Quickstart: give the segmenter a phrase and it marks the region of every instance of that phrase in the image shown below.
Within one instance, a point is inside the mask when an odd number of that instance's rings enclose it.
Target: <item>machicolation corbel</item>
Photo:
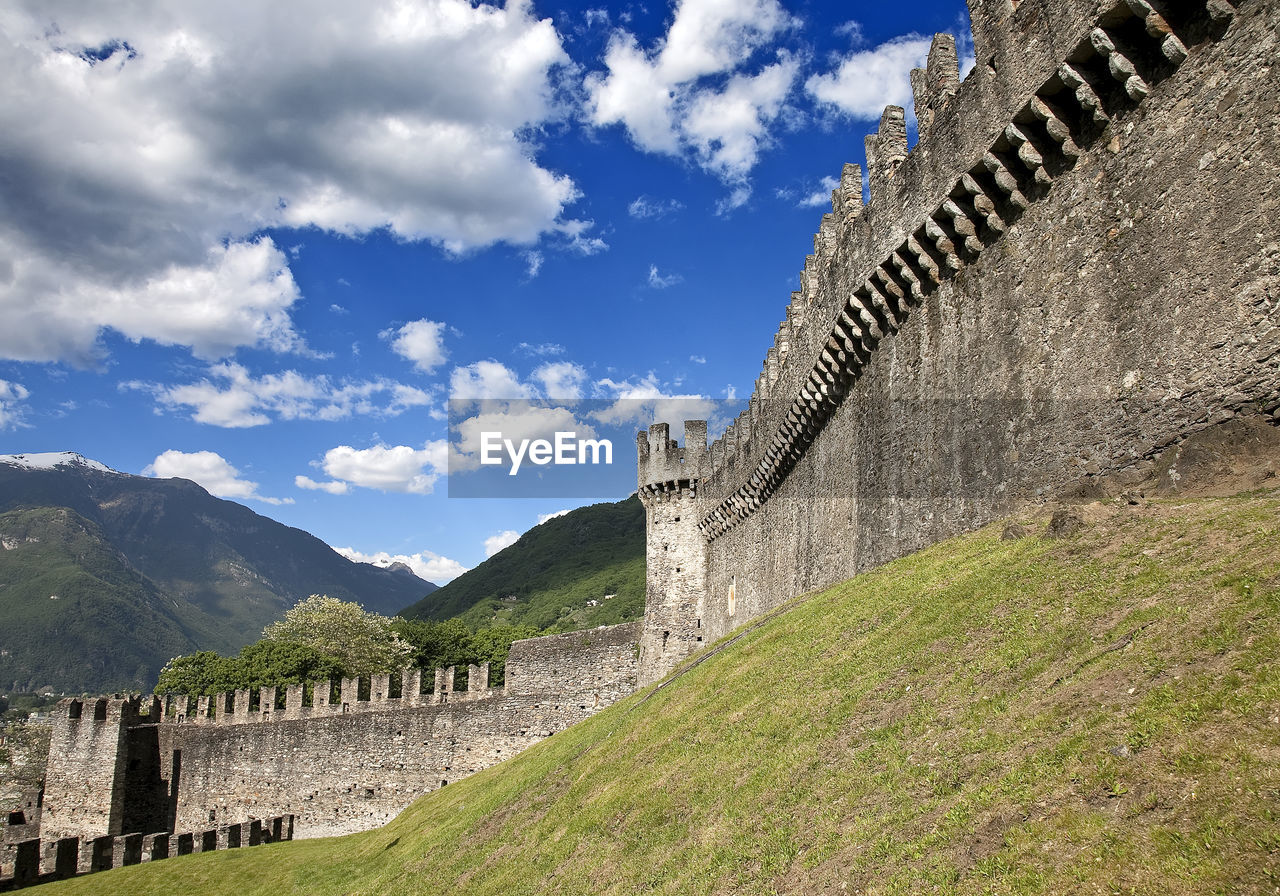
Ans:
[[[808,346],[810,372],[784,378],[797,391],[771,434],[755,433],[765,418],[755,413],[736,421],[711,448],[711,476],[737,475],[738,488],[717,485],[717,493],[725,496],[698,524],[704,538],[712,541],[768,498],[825,424],[881,343],[900,329],[913,307],[985,252],[1031,204],[1045,197],[1056,179],[1076,164],[1085,146],[1096,140],[1115,115],[1145,100],[1153,86],[1189,57],[1188,45],[1179,34],[1200,34],[1188,24],[1203,16],[1221,26],[1235,14],[1227,0],[1200,0],[1189,8],[1161,3],[1164,15],[1148,0],[1116,0],[1010,117],[968,167],[957,170],[951,185],[900,243],[853,281],[858,284],[829,321],[810,321],[816,309],[832,306],[820,271],[839,264],[835,254],[852,235],[842,228],[863,214],[861,172],[854,163],[843,166],[839,190],[833,191],[831,229],[825,216],[787,310],[787,321],[767,353],[755,397],[778,401],[783,365],[796,363],[796,345]],[[936,131],[946,140],[956,127],[941,128],[941,116],[953,114],[951,100],[961,92],[954,37],[938,34],[931,45],[926,67],[911,74],[921,141]],[[910,186],[893,182],[909,155],[903,109],[890,105],[865,143],[872,209],[893,215],[888,203],[900,203]],[[969,0],[979,80],[974,95],[990,89],[991,79],[1007,79],[996,56],[1009,42],[1015,6],[1000,0]],[[806,332],[813,323],[827,327],[825,335]],[[1197,39],[1221,37],[1221,28]],[[745,452],[759,459],[752,465]]]

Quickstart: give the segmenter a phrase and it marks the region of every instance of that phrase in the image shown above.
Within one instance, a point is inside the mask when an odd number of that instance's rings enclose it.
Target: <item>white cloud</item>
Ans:
[[[690,361],[700,365],[704,365],[708,362],[705,356],[697,355],[690,355]]]
[[[302,489],[324,491],[333,495],[339,495],[349,493],[349,483],[338,481],[331,481],[323,482],[314,480],[304,475],[296,475],[295,480],[295,486]]]
[[[567,248],[584,256],[591,256],[608,249],[608,245],[602,238],[591,235],[589,231],[595,224],[591,221],[573,220],[559,224],[554,228],[560,240]]]
[[[380,335],[384,338],[390,339],[392,348],[398,355],[412,362],[418,370],[427,373],[444,363],[448,355],[442,343],[445,324],[425,319],[408,322],[398,329],[383,331]]]
[[[760,152],[768,143],[767,127],[780,113],[783,101],[799,73],[799,64],[791,57],[784,57],[752,76],[740,74],[731,78],[723,90],[717,92],[703,91],[692,97],[683,129],[687,141],[694,146],[702,165],[729,182],[742,180],[754,166]]]
[[[552,519],[564,516],[572,512],[572,509],[567,508],[555,512],[544,514],[539,514],[537,520],[537,525],[540,525]]]
[[[583,388],[587,378],[587,371],[581,366],[573,362],[548,362],[535,369],[531,377],[541,385],[543,395],[553,399],[577,399],[583,397]]]
[[[725,415],[725,409],[716,401],[697,394],[680,394],[657,380],[656,374],[650,373],[642,378],[632,378],[622,381],[603,379],[596,383],[597,396],[613,400],[611,404],[590,414],[591,418],[605,425],[618,425],[629,422],[639,426],[647,426],[656,420],[670,423],[673,438],[682,438],[684,420],[708,420],[709,432],[715,432],[729,422]]]
[[[431,494],[440,476],[447,471],[447,442],[442,440],[426,443],[420,450],[409,446],[378,446],[362,449],[341,445],[326,451],[323,460],[316,464],[331,480],[327,482],[318,482],[305,476],[295,477],[295,484],[302,488],[321,490],[334,494],[345,494],[351,485],[379,491],[425,495]]]
[[[767,128],[777,119],[800,69],[796,60],[781,52],[774,63],[749,72],[754,57],[795,23],[776,0],[679,0],[670,29],[651,51],[640,47],[634,35],[620,30],[614,33],[605,52],[606,71],[587,76],[588,118],[597,128],[621,123],[635,144],[643,150],[674,155],[691,154],[705,168],[733,185],[739,194],[761,150],[768,142]]]
[[[0,379],[0,430],[22,426],[22,419],[26,409],[24,403],[30,394],[28,390],[20,384]]]
[[[104,275],[101,280],[67,271],[62,261],[35,257],[5,231],[10,223],[0,214],[0,263],[7,259],[13,276],[0,279],[0,310],[7,322],[0,332],[0,356],[25,361],[66,360],[82,366],[96,363],[102,354],[98,336],[109,328],[136,342],[146,339],[165,345],[188,345],[197,357],[214,361],[240,346],[256,346],[282,352],[306,350],[290,319],[289,310],[300,295],[285,257],[269,237],[217,246],[192,264],[168,264],[144,278]]]
[[[535,397],[535,391],[531,386],[521,383],[516,373],[495,360],[485,360],[454,369],[451,374],[450,385],[450,398],[455,400],[476,399],[522,399]]]
[[[468,571],[468,568],[451,559],[426,550],[410,554],[393,554],[383,551],[367,554],[348,547],[334,547],[336,552],[352,561],[372,564],[384,568],[388,567],[395,563],[401,563],[411,568],[416,575],[435,584],[443,584]]]
[[[572,410],[563,406],[548,406],[542,402],[548,400],[572,403],[583,397],[588,388],[588,372],[575,362],[555,361],[540,364],[524,382],[515,371],[496,361],[489,360],[453,369],[451,376],[451,409],[459,418],[450,420],[451,444],[449,461],[453,472],[471,471],[480,468],[481,433],[500,432],[503,437],[517,443],[524,439],[553,439],[558,431],[573,431],[581,438],[595,438],[597,434],[593,427],[577,418]],[[563,350],[558,346],[531,346],[521,343],[527,353],[556,354]]]
[[[522,256],[526,263],[526,275],[529,279],[533,279],[537,277],[544,262],[544,257],[542,252],[533,250],[523,252]]]
[[[506,402],[489,400],[480,403],[481,409],[472,416],[451,425],[451,433],[457,437],[456,443],[451,446],[450,468],[453,473],[479,469],[483,432],[497,432],[517,445],[524,440],[554,440],[556,432],[574,432],[579,439],[595,439],[598,434],[592,426],[579,420],[570,408],[541,406],[523,401]]]
[[[308,5],[231,0],[217,4],[176,5],[158,0],[119,5],[14,0],[0,17],[0,134],[4,134],[5,202],[0,218],[0,357],[92,363],[101,353],[100,335],[109,328],[131,339],[191,346],[201,358],[224,357],[240,345],[295,352],[304,346],[289,317],[298,293],[284,253],[260,234],[264,228],[316,228],[349,236],[385,229],[399,239],[432,242],[453,253],[501,242],[528,245],[547,233],[584,251],[600,248],[588,225],[563,216],[579,192],[569,177],[548,170],[537,161],[536,129],[565,114],[556,101],[557,82],[569,62],[551,20],[539,20],[527,1],[496,5],[447,0],[408,4],[396,0]]]
[[[517,351],[530,356],[558,356],[565,353],[565,348],[559,344],[553,343],[548,343],[532,344],[525,342],[521,342],[516,347]]]
[[[777,190],[778,197],[786,201],[794,201],[799,207],[830,207],[832,199],[831,194],[840,184],[839,178],[833,177],[823,177],[816,188],[803,191],[803,195],[797,196],[797,191],[785,190]]]
[[[283,499],[263,496],[258,493],[259,483],[241,478],[239,470],[216,452],[208,451],[186,452],[170,449],[159,455],[143,470],[143,474],[160,478],[181,478],[194,481],[215,496],[232,499],[253,500],[275,505],[294,503],[292,499]]]
[[[643,195],[630,202],[628,212],[631,217],[642,220],[649,219],[659,219],[679,211],[685,206],[677,199],[658,199]]]
[[[805,90],[821,103],[827,105],[852,118],[875,121],[879,119],[886,105],[897,105],[909,110],[913,109],[913,98],[910,83],[910,69],[924,66],[932,39],[914,33],[894,38],[872,49],[855,51],[844,57],[833,72],[811,76],[805,83]]]
[[[228,362],[209,366],[207,377],[193,383],[172,386],[134,381],[122,384],[122,388],[152,392],[160,406],[172,410],[189,407],[196,422],[231,428],[242,428],[267,424],[273,419],[341,420],[356,415],[395,416],[411,408],[429,405],[432,397],[423,390],[387,379],[336,382],[325,376],[308,377],[293,370],[255,377],[243,365]]]
[[[515,543],[520,537],[520,533],[515,530],[505,530],[489,537],[485,539],[484,545],[486,554],[486,557],[491,557],[507,547]]]
[[[657,289],[664,289],[682,282],[682,277],[678,274],[674,273],[666,275],[661,275],[656,265],[651,265],[649,270],[647,283],[651,287]]]

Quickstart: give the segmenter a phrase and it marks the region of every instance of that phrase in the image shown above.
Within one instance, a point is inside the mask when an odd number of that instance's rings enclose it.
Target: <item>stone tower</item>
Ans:
[[[117,698],[86,700],[71,698],[62,700],[54,711],[51,742],[45,781],[45,806],[42,822],[42,834],[48,838],[71,836],[87,837],[123,833],[126,813],[126,780],[129,761],[129,729],[145,721],[140,712],[142,701],[139,697]],[[153,701],[151,720],[159,717],[158,701]]]
[[[657,424],[638,434],[638,493],[646,511],[647,552],[646,612],[640,642],[639,683],[643,685],[658,680],[685,657],[703,645],[702,621],[706,589],[706,543],[698,528],[700,483],[707,473],[706,421],[685,421],[686,446],[682,449],[670,438],[668,424]]]

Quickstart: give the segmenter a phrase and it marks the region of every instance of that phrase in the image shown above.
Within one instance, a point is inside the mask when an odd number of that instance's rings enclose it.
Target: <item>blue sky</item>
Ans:
[[[964,0],[882,3],[686,0],[673,4],[525,2],[491,7],[462,1],[174,4],[158,0],[119,4],[9,0],[0,16],[0,454],[73,450],[127,473],[182,477],[317,536],[356,559],[401,558],[430,580],[445,582],[551,514],[590,501],[582,498],[449,499],[446,486],[449,399],[548,397],[630,401],[633,433],[662,396],[749,396],[844,162],[863,163],[862,142],[887,102],[910,107],[909,69],[921,65],[933,32],[952,31],[968,47]],[[635,444],[624,441],[614,462],[632,470]]]

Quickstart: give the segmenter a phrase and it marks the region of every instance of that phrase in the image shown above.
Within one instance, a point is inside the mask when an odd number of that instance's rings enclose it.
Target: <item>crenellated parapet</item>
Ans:
[[[454,666],[428,672],[412,667],[393,673],[247,690],[196,698],[179,695],[64,701],[54,715],[41,833],[47,839],[80,837],[80,849],[96,850],[92,862],[107,868],[112,848],[133,856],[140,841],[127,831],[193,830],[177,837],[178,852],[234,846],[238,838],[254,836],[253,819],[291,814],[302,837],[347,833],[384,825],[417,797],[496,764],[635,691],[639,622],[513,642],[507,658],[505,685],[491,686],[489,663],[467,665],[464,678]]]
[[[257,724],[350,714],[398,710],[408,707],[487,699],[502,694],[503,689],[489,687],[489,663],[468,666],[467,690],[454,693],[455,669],[435,669],[429,690],[423,691],[424,677],[421,668],[407,667],[399,672],[292,684],[281,690],[274,685],[206,696],[164,695],[162,713],[158,712],[150,718],[169,724],[226,725]]]
[[[13,845],[11,862],[4,862],[12,869],[9,874],[0,873],[0,891],[16,890],[26,887],[199,852],[232,849],[293,840],[294,815],[283,815],[265,819],[256,819],[195,832],[133,833],[84,837],[76,836],[42,840],[38,838],[21,841]]]
[[[920,141],[908,151],[904,110],[887,106],[876,132],[865,139],[871,202],[864,208],[853,193],[857,167],[848,164],[804,268],[773,346],[767,353],[748,412],[713,443],[703,497],[709,504],[698,525],[704,538],[714,540],[766,503],[842,403],[878,349],[934,291],[972,265],[1013,226],[1031,204],[1045,199],[1057,179],[1073,168],[1084,147],[1095,144],[1114,119],[1141,105],[1155,83],[1168,77],[1188,57],[1188,43],[1218,37],[1235,10],[1224,0],[1200,0],[1159,9],[1147,0],[1073,3],[1063,25],[1075,22],[1075,36],[1064,43],[1057,27],[1050,40],[1029,40],[1025,28],[1038,24],[1043,0],[970,0],[978,66],[961,84],[953,37],[938,34],[931,47],[926,68],[912,73]]]
[[[675,493],[689,492],[696,493],[698,484],[706,475],[709,467],[706,441],[707,421],[685,421],[686,444],[683,448],[671,438],[668,423],[655,424],[646,432],[637,434],[638,487],[641,500],[661,500]]]

